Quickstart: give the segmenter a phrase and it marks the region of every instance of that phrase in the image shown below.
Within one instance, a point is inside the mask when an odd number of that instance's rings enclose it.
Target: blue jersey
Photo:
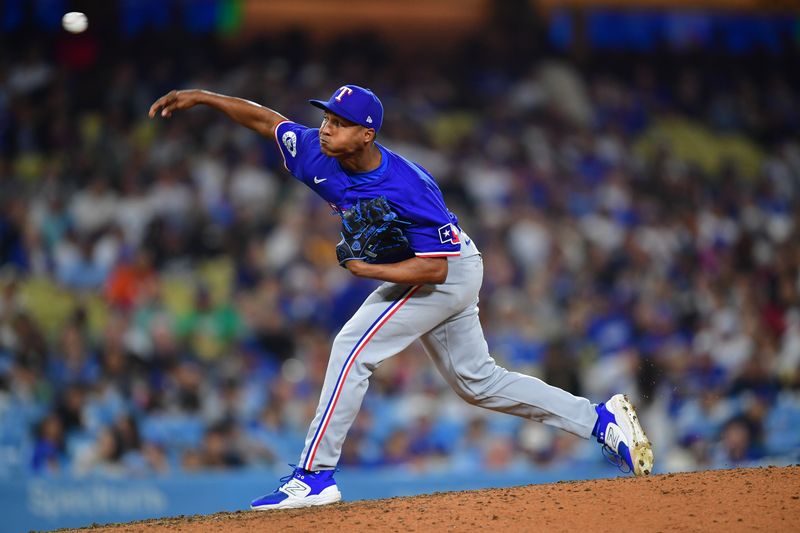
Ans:
[[[333,206],[337,212],[348,209],[361,198],[365,199],[384,196],[399,219],[408,223],[403,230],[415,255],[421,257],[444,257],[460,255],[460,246],[457,217],[447,209],[440,190],[432,176],[421,166],[402,157],[377,143],[382,156],[380,166],[375,170],[359,175],[344,170],[337,159],[325,155],[320,151],[319,128],[310,128],[286,120],[276,127],[276,140],[288,171]]]

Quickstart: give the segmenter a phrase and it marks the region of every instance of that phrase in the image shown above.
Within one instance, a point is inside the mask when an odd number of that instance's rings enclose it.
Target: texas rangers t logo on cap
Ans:
[[[337,102],[341,102],[342,98],[347,94],[351,94],[354,92],[353,91],[350,87],[344,86],[339,89],[339,92],[335,99]]]

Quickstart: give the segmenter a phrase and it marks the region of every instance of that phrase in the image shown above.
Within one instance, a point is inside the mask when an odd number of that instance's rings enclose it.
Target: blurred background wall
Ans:
[[[203,108],[163,121],[145,117],[151,101],[173,88],[198,87],[252,99],[310,126],[321,119],[306,99],[324,97],[346,82],[370,86],[388,109],[379,141],[426,166],[437,178],[449,204],[484,253],[486,268],[480,314],[491,351],[500,363],[599,402],[620,390],[632,396],[655,447],[657,472],[795,463],[800,459],[800,78],[800,20],[795,2],[618,0],[524,1],[119,0],[0,0],[0,513],[0,532],[246,508],[251,498],[272,490],[296,460],[318,398],[332,337],[375,285],[350,276],[334,262],[339,218],[287,174],[273,144]],[[346,500],[618,475],[602,458],[595,443],[466,405],[444,384],[420,348],[414,345],[379,368],[347,441],[338,475]],[[72,9],[88,14],[89,30],[73,35],[61,29],[61,16]]]

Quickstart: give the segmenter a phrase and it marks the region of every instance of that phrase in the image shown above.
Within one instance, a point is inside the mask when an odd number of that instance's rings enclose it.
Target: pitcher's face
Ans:
[[[363,127],[333,113],[326,111],[323,116],[323,120],[320,127],[320,148],[323,154],[337,158],[350,156],[364,150],[375,137],[375,130]]]

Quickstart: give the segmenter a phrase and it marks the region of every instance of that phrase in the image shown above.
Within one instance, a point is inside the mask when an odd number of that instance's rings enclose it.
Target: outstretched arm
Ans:
[[[174,111],[186,109],[202,104],[212,107],[224,113],[234,121],[257,132],[266,137],[274,137],[276,125],[288,119],[284,116],[268,108],[247,100],[223,95],[203,90],[173,90],[160,98],[153,103],[149,111],[149,117],[153,118],[160,111],[161,117],[171,117]]]

